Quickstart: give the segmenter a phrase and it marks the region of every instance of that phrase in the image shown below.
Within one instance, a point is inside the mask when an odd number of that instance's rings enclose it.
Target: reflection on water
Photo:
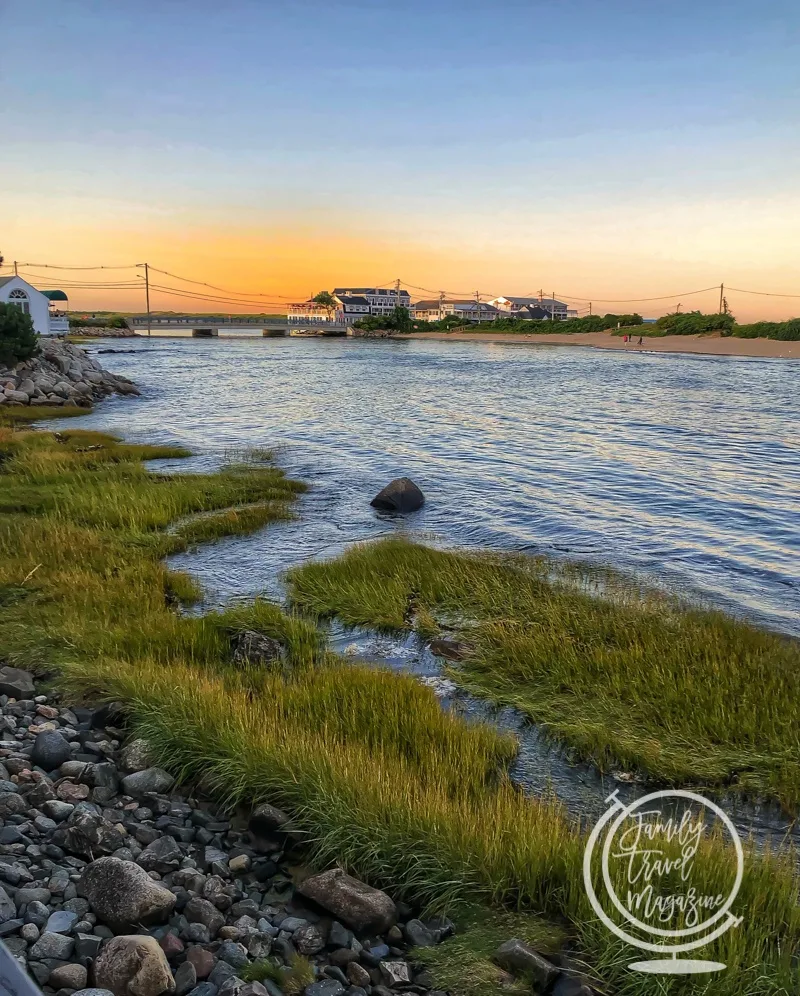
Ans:
[[[506,345],[379,341],[265,339],[259,340],[127,340],[131,353],[103,356],[106,366],[135,380],[144,391],[141,399],[111,399],[81,424],[121,432],[128,440],[185,444],[197,455],[188,461],[159,462],[164,469],[209,470],[241,448],[273,448],[282,467],[312,486],[298,504],[300,520],[274,525],[254,536],[232,538],[174,557],[172,562],[200,579],[210,605],[261,593],[281,598],[281,573],[296,562],[338,555],[351,543],[405,528],[415,538],[446,545],[524,550],[615,566],[683,594],[709,601],[786,632],[800,636],[800,365],[790,360],[687,356]],[[555,790],[572,813],[594,819],[611,791],[638,795],[638,788],[575,763],[512,709],[494,709],[443,680],[437,659],[414,641],[337,633],[338,649],[415,672],[441,695],[445,706],[513,731],[522,744],[513,774],[532,793]],[[428,495],[425,508],[406,519],[394,519],[370,509],[369,500],[390,478],[412,476]],[[729,812],[757,836],[789,827],[772,809],[753,809],[725,799]]]

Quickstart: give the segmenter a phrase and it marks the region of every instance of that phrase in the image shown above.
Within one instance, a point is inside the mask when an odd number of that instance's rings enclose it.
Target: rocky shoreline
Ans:
[[[139,395],[139,390],[133,382],[122,376],[107,371],[78,346],[61,339],[48,339],[41,342],[39,354],[10,368],[0,368],[0,406],[91,407],[94,402],[114,393]]]

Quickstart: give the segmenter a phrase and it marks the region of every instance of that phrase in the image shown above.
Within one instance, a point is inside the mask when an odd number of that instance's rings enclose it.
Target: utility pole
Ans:
[[[555,293],[556,292],[552,291],[551,306],[551,320],[555,322]]]
[[[592,302],[589,302],[589,316],[592,316]]]
[[[401,281],[398,277],[395,283],[396,295],[396,299],[395,306],[398,307],[400,306],[400,285]]]
[[[476,290],[475,294],[476,302],[476,318],[479,323],[481,319],[481,307],[480,296],[479,291]]]
[[[720,283],[720,295],[719,312],[723,314],[724,290],[724,283]]]
[[[444,316],[443,314],[445,297],[445,292],[440,290],[439,297],[439,320],[442,320]]]
[[[146,306],[147,316],[147,321],[148,337],[151,336],[151,317],[149,291],[149,264],[145,262],[142,264],[135,264],[140,268],[144,267],[145,275]]]
[[[15,261],[13,261],[14,273],[16,277],[18,274],[18,263],[15,259]]]
[[[676,309],[676,314],[679,314],[680,312],[681,307],[681,303],[678,303]]]

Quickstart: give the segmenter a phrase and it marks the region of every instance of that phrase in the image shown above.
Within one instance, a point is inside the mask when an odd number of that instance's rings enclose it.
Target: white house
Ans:
[[[489,303],[503,312],[523,318],[531,317],[530,313],[531,309],[544,311],[547,317],[556,320],[564,320],[577,317],[577,310],[569,308],[567,304],[554,298],[534,297],[507,297],[501,296],[490,301]]]
[[[46,295],[36,289],[21,277],[14,275],[0,277],[0,302],[14,305],[31,316],[36,331],[41,335],[49,335],[51,331],[50,324],[50,301]]]
[[[351,297],[358,297],[365,298],[370,309],[369,314],[377,316],[382,316],[391,314],[397,306],[404,307],[410,310],[411,305],[409,292],[401,289],[398,294],[397,288],[376,288],[362,287],[348,288],[340,287],[334,289],[332,293],[336,298]]]

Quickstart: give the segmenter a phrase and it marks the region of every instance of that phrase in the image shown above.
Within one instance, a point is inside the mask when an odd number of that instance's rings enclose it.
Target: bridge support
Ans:
[[[262,337],[285,337],[288,333],[288,329],[281,328],[277,329],[264,328],[262,331]]]
[[[219,333],[217,328],[206,327],[202,328],[192,328],[192,337],[217,337]]]

